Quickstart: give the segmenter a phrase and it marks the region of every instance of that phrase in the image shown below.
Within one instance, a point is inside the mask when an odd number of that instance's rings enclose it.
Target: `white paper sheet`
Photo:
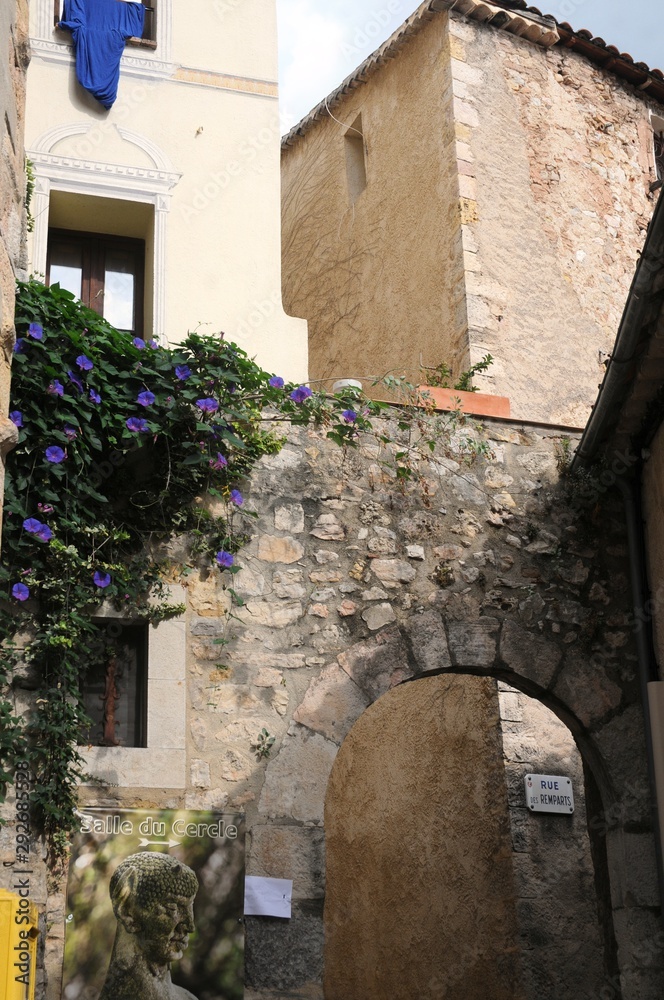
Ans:
[[[292,914],[291,909],[293,885],[292,880],[247,876],[245,880],[245,898],[244,913],[248,916],[268,916],[286,918],[290,919]]]

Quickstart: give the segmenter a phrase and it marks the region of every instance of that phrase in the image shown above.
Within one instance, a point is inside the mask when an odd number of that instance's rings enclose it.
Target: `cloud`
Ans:
[[[336,0],[333,10],[330,4],[321,0],[278,0],[280,52],[280,79],[281,113],[289,128],[332,91],[376,48],[398,27],[413,10],[413,0]]]

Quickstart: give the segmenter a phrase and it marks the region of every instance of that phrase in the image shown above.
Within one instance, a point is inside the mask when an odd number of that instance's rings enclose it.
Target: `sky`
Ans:
[[[285,131],[298,121],[331,92],[420,5],[413,0],[278,0],[281,111]],[[664,19],[662,15],[662,0],[534,0],[532,5],[579,30],[584,28],[651,67],[664,69]]]

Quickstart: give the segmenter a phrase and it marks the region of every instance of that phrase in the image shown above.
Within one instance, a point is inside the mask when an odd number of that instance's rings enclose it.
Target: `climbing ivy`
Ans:
[[[106,663],[110,649],[93,619],[102,604],[127,617],[154,622],[182,611],[168,603],[163,581],[169,568],[159,554],[172,536],[186,534],[198,560],[202,556],[230,583],[249,514],[239,487],[259,457],[278,451],[282,443],[281,423],[318,423],[339,445],[354,444],[381,405],[367,401],[358,406],[356,393],[332,398],[266,373],[242,350],[220,337],[191,333],[178,347],[169,348],[117,331],[64,290],[33,281],[19,285],[10,418],[19,429],[19,442],[7,461],[0,596],[0,638],[4,652],[0,673],[0,690],[6,690],[18,670],[31,691],[34,710],[17,717],[8,698],[0,698],[0,793],[11,779],[17,761],[27,761],[34,777],[33,804],[55,859],[61,856],[74,823],[78,784],[83,776],[77,742],[88,723],[81,702],[81,681],[89,667]]]

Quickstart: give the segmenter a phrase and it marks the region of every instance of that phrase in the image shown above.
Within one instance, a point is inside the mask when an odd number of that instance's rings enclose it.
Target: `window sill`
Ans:
[[[152,40],[137,38],[134,37],[127,39],[126,44],[127,46],[139,48],[145,48],[153,50],[157,50],[157,42]]]

